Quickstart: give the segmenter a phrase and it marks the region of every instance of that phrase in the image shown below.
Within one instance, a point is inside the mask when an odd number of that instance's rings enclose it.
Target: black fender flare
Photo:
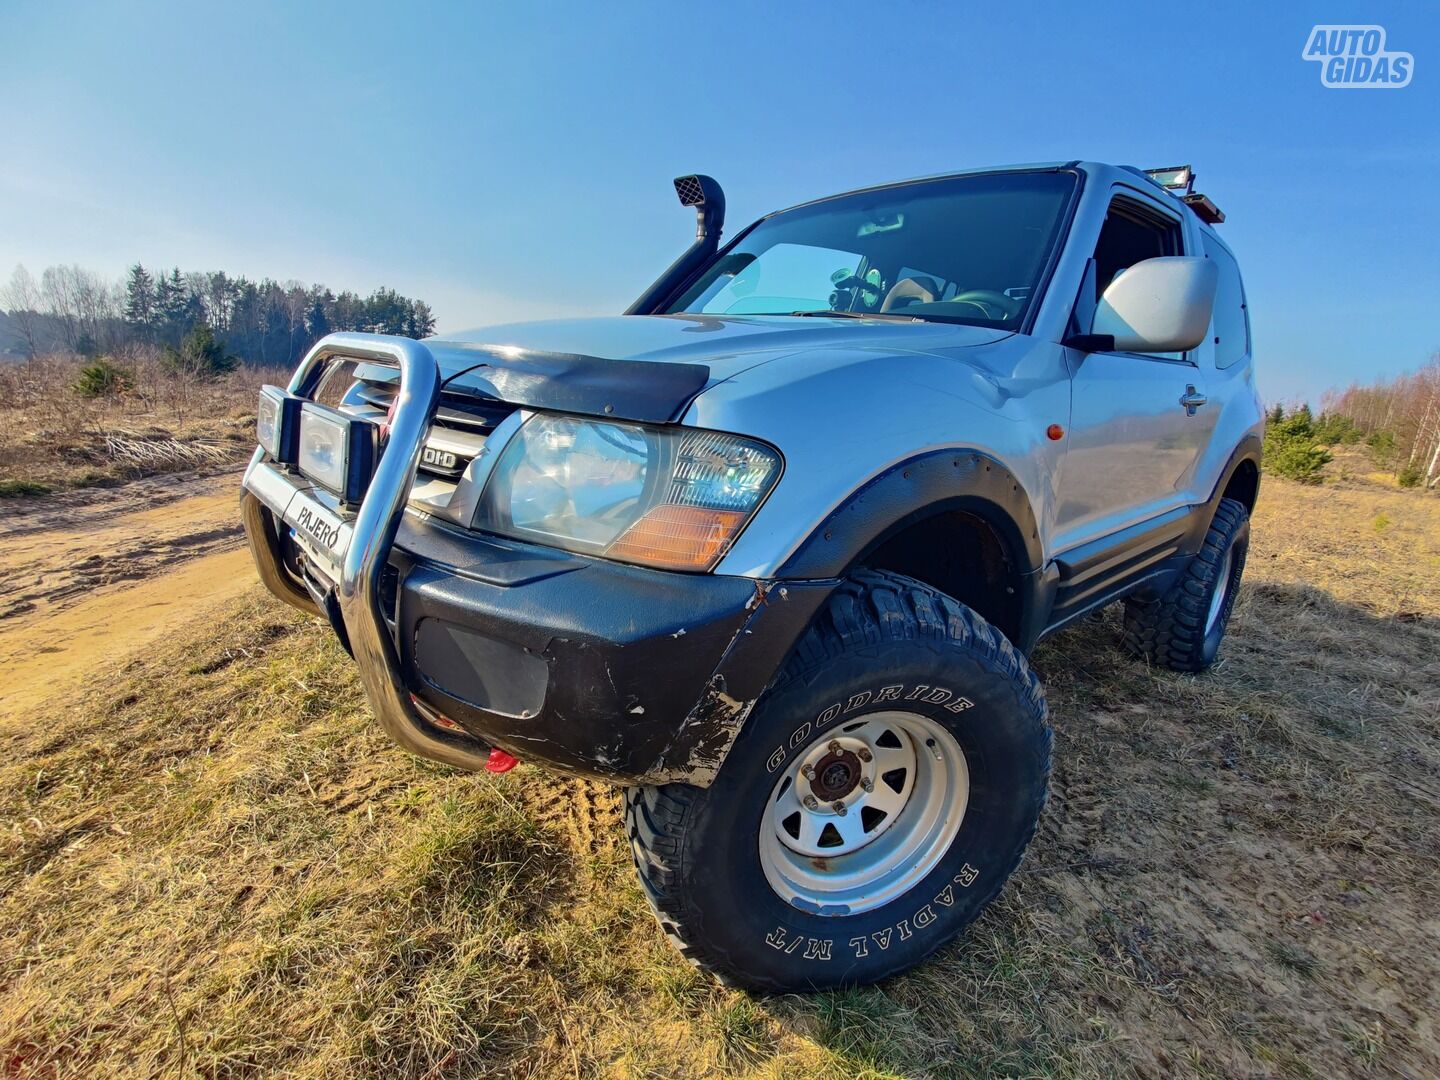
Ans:
[[[954,448],[917,455],[892,465],[863,484],[833,510],[794,550],[775,575],[781,579],[838,578],[867,554],[911,524],[947,510],[962,510],[975,514],[996,530],[1018,573],[1029,574],[1041,569],[1043,559],[1037,523],[1028,494],[1012,472],[995,457],[974,449]]]
[[[1257,476],[1256,483],[1256,499],[1263,474],[1263,438],[1252,430],[1243,437],[1232,452],[1208,501],[1210,512],[1206,517],[1205,525],[1207,529],[1221,498],[1242,465],[1248,462],[1255,467]]]
[[[1016,645],[1026,650],[1034,642],[1044,621],[1043,554],[1036,517],[1027,491],[1010,469],[989,453],[962,447],[924,453],[898,462],[867,481],[840,504],[796,548],[776,574],[783,579],[840,578],[888,540],[910,526],[943,512],[964,511],[980,519],[997,534],[1004,556],[1016,580],[1020,604]]]

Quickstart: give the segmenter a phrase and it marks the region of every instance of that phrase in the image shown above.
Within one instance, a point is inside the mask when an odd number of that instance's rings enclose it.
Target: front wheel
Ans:
[[[895,574],[861,571],[840,586],[755,710],[711,788],[682,785],[634,788],[626,794],[627,825],[641,881],[663,929],[684,956],[730,983],[776,993],[870,983],[915,965],[965,928],[1004,885],[1033,834],[1047,794],[1052,745],[1042,690],[1021,654],[975,612],[921,583]]]

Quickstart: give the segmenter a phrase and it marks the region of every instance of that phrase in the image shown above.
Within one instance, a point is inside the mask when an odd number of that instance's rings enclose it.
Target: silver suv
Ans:
[[[503,772],[521,760],[626,786],[626,823],[642,885],[665,932],[686,957],[731,982],[773,991],[855,985],[913,966],[972,922],[1017,866],[1046,799],[1052,749],[1044,694],[1025,657],[1042,637],[1113,600],[1125,603],[1125,645],[1143,660],[1197,673],[1213,664],[1245,564],[1248,516],[1258,493],[1262,421],[1237,262],[1213,228],[1223,217],[1183,168],[1155,172],[1076,162],[986,170],[886,185],[815,201],[762,218],[721,247],[724,195],[708,176],[677,179],[680,202],[697,210],[698,239],[623,316],[500,326],[432,341],[340,333],[318,342],[286,388],[261,392],[258,449],[244,479],[243,520],[263,580],[282,600],[328,619],[352,656],[377,719],[409,751],[463,768]]]

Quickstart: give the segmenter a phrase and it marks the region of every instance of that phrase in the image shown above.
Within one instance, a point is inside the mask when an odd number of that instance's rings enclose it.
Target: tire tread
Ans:
[[[975,611],[919,581],[890,572],[865,569],[852,573],[837,589],[791,653],[767,693],[804,678],[822,664],[853,647],[916,639],[932,641],[960,648],[990,673],[1020,685],[1021,697],[1038,722],[1040,735],[1033,750],[1043,761],[1043,780],[1028,830],[1016,847],[1012,863],[997,876],[981,907],[996,895],[1018,866],[1037,826],[1049,793],[1053,737],[1043,688],[1021,652]],[[685,841],[699,790],[683,783],[631,788],[625,791],[625,825],[642,887],[664,933],[683,958],[718,977],[724,984],[776,990],[747,975],[717,943],[702,940],[695,930],[700,921],[684,889]]]
[[[1124,602],[1124,620],[1123,647],[1136,656],[1179,672],[1201,672],[1211,665],[1204,657],[1205,628],[1209,599],[1224,561],[1225,551],[1249,518],[1244,505],[1236,500],[1221,498],[1200,550],[1190,561],[1177,584],[1162,596],[1128,597]]]

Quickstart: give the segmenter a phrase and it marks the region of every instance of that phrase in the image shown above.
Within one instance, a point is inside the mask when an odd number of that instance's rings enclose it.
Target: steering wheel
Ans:
[[[871,293],[878,299],[882,293],[882,289],[873,283],[857,275],[850,275],[832,283],[833,288],[837,291],[843,291],[858,288],[863,289]]]
[[[962,302],[971,304],[981,309],[987,318],[999,320],[1003,320],[1014,317],[1020,310],[1020,302],[998,291],[981,289],[962,291],[946,301],[952,303]]]

